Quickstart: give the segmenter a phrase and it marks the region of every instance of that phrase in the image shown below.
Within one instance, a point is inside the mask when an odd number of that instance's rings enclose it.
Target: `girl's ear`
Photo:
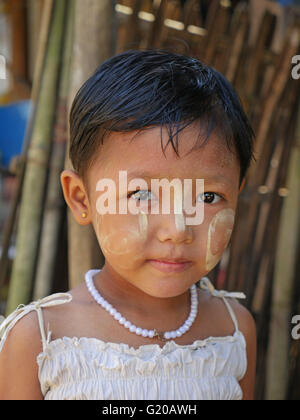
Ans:
[[[72,212],[75,219],[80,225],[87,225],[91,223],[91,216],[89,206],[88,196],[85,187],[81,178],[75,171],[71,170],[64,170],[61,174],[60,178],[64,196],[66,202]]]
[[[245,177],[242,181],[242,182],[239,189],[239,193],[241,193],[245,185],[245,180],[246,182]]]

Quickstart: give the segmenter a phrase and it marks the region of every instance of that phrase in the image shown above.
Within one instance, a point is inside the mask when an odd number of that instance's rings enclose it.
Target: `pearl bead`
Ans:
[[[130,332],[136,333],[136,331],[137,327],[135,325],[131,325],[129,328]]]
[[[189,325],[188,327],[185,323],[181,328],[183,329],[179,331],[181,331],[181,332],[185,333],[189,328]]]
[[[121,318],[121,314],[117,312],[114,316],[114,317],[118,322]]]
[[[148,331],[144,329],[144,331],[143,329],[141,334],[143,337],[147,337],[148,335]]]
[[[139,326],[136,330],[136,334],[139,335],[143,334],[142,333],[142,330]]]
[[[112,308],[111,309],[110,307],[109,312],[113,317],[117,312],[116,309]]]

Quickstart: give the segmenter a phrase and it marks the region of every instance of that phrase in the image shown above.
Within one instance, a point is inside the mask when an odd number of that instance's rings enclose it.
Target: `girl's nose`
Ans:
[[[189,244],[193,242],[193,231],[191,227],[186,225],[186,218],[184,214],[172,214],[168,215],[160,215],[160,224],[157,230],[157,237],[160,242],[170,241],[174,243],[184,243]]]

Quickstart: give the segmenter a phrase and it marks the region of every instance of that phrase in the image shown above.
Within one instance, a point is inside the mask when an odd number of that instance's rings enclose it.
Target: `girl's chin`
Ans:
[[[184,264],[181,266],[169,266],[169,264],[165,267],[161,268],[161,264],[147,260],[139,261],[135,264],[129,264],[120,260],[118,261],[109,261],[107,262],[111,270],[115,271],[116,274],[122,278],[127,280],[129,288],[130,285],[139,290],[138,294],[141,292],[156,298],[169,298],[178,296],[184,293],[195,283],[200,279],[193,269],[194,264]]]
[[[191,277],[185,276],[183,272],[181,275],[175,274],[166,276],[162,273],[156,275],[151,275],[147,274],[147,280],[143,282],[143,285],[139,285],[141,290],[148,295],[157,298],[173,298],[181,295],[187,292],[192,285],[197,282]]]

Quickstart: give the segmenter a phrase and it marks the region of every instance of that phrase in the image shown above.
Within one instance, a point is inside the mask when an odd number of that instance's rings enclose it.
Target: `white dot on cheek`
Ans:
[[[213,219],[210,224],[208,232],[207,248],[206,259],[206,270],[210,271],[216,266],[220,259],[227,246],[231,236],[234,224],[235,216],[235,212],[231,209],[224,209],[215,215]]]
[[[142,240],[146,240],[148,232],[148,218],[147,214],[145,214],[142,210],[139,214],[139,227],[141,238]]]

